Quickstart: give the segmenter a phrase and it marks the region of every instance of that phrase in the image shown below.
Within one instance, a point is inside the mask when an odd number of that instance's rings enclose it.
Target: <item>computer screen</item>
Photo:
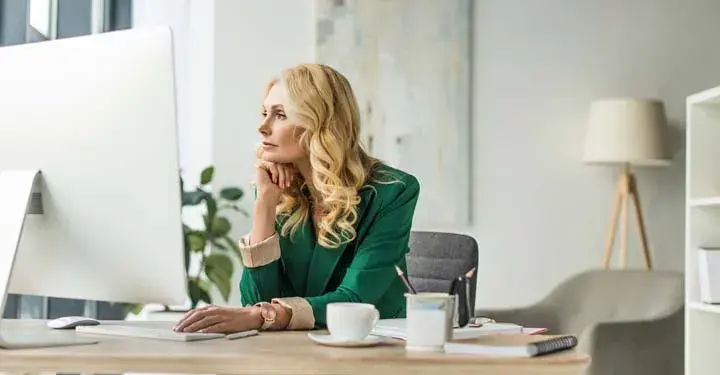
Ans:
[[[6,195],[0,197],[0,279],[0,296],[4,302],[7,293],[15,293],[91,300],[179,305],[186,302],[186,288],[181,211],[172,34],[167,27],[135,29],[0,48],[0,185]],[[24,215],[25,207],[17,207],[28,202],[27,179],[39,170],[35,185],[43,212]]]

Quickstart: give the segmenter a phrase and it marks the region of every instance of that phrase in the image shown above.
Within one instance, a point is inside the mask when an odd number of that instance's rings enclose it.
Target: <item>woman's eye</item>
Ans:
[[[284,114],[278,113],[276,114],[276,118],[280,120],[283,120],[287,117]]]
[[[265,118],[267,116],[267,112],[263,112],[265,111],[261,112],[261,117]]]

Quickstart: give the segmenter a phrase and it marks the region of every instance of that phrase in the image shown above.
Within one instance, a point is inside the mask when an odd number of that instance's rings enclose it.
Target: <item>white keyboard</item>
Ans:
[[[101,324],[96,326],[79,326],[75,328],[76,332],[94,334],[143,338],[160,340],[179,341],[196,341],[213,339],[226,337],[223,333],[198,333],[176,332],[166,328],[141,327],[128,325],[105,325]]]

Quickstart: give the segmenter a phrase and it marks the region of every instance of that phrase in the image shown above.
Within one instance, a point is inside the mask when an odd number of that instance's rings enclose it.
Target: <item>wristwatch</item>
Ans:
[[[274,325],[277,313],[277,311],[273,308],[271,304],[267,302],[260,302],[254,305],[260,307],[260,312],[263,319],[263,323],[260,328],[260,330],[268,330]]]

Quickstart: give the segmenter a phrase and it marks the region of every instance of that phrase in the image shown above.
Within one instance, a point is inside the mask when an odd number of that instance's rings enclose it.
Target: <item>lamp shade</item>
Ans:
[[[625,163],[644,166],[656,166],[669,165],[671,159],[668,148],[667,139],[667,121],[663,104],[660,100],[648,99],[620,99],[606,99],[595,101],[591,104],[587,127],[583,159],[587,163]]]

